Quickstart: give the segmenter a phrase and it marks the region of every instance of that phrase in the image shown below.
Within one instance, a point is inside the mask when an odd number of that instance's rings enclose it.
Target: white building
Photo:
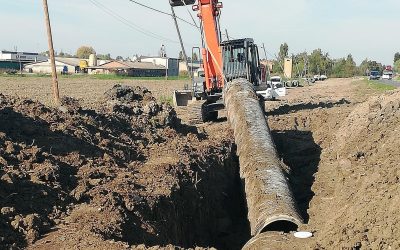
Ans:
[[[179,59],[175,58],[161,57],[141,57],[140,60],[141,62],[145,62],[152,63],[155,65],[163,66],[164,67],[168,69],[168,76],[179,76]]]
[[[94,63],[86,59],[72,58],[56,57],[55,60],[56,67],[56,71],[59,73],[63,72],[68,74],[81,73],[88,73],[86,70],[82,71],[82,65],[86,68],[93,66],[95,66],[90,64],[95,64],[101,66],[102,65],[110,62],[112,60],[98,60]],[[51,74],[52,70],[50,59],[40,62],[31,63],[25,64],[24,69],[25,71],[30,73],[47,74]],[[91,70],[88,72],[91,73]]]
[[[48,57],[41,55],[38,53],[20,52],[4,51],[0,51],[0,60],[5,61],[10,61],[19,62],[19,61],[24,63],[31,62],[36,62],[47,61]]]
[[[69,74],[74,73],[80,71],[80,63],[81,59],[75,58],[62,58],[56,57],[58,58],[55,58],[56,69],[58,73],[62,72],[63,71],[69,73]],[[33,73],[50,74],[52,71],[50,60],[49,58],[47,61],[41,62],[26,64],[24,68],[27,72]]]
[[[189,71],[195,71],[202,67],[201,63],[199,62],[190,62],[188,63],[189,69]],[[188,70],[187,65],[185,61],[180,61],[179,64],[179,71],[182,72],[188,72]]]

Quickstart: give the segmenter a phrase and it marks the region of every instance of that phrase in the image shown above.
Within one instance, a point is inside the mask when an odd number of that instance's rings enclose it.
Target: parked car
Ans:
[[[387,80],[392,80],[393,78],[393,72],[391,71],[384,71],[382,77],[382,79]]]
[[[280,76],[274,76],[270,78],[272,79],[268,82],[269,86],[271,83],[273,84],[275,88],[280,88],[284,86],[284,85]]]
[[[270,78],[272,79],[269,81],[267,81],[267,89],[265,90],[257,91],[257,94],[261,95],[265,100],[275,100],[276,98],[283,97],[287,95],[287,90],[280,76],[275,76]]]
[[[369,80],[379,80],[381,77],[379,72],[377,71],[371,71],[370,73]]]
[[[321,75],[320,78],[321,81],[324,81],[328,79],[329,78],[325,75]]]

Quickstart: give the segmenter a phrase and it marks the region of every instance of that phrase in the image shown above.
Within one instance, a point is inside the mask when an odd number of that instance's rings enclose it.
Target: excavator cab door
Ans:
[[[247,54],[248,64],[247,62],[248,68],[248,80],[255,86],[259,86],[261,82],[261,70],[259,58],[258,49],[257,45],[250,43],[247,49]]]
[[[254,43],[252,39],[246,38],[248,39],[239,39],[235,40],[225,41],[221,44],[223,53],[224,67],[224,72],[226,79],[228,82],[238,78],[245,78],[249,81],[255,86],[260,85],[261,80],[261,71],[259,59],[258,48]]]
[[[175,7],[178,6],[192,5],[197,1],[195,0],[169,0],[171,6]]]

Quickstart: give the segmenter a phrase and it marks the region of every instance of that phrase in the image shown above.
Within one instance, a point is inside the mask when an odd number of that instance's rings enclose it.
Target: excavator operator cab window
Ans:
[[[238,52],[237,55],[237,61],[239,62],[243,62],[245,59],[244,53],[242,53]]]
[[[233,45],[228,44],[223,47],[223,51],[224,73],[228,81],[230,81],[234,79],[242,77],[246,77],[247,73],[246,72],[246,67],[247,63],[246,56],[246,51],[243,47],[243,46],[232,44]]]

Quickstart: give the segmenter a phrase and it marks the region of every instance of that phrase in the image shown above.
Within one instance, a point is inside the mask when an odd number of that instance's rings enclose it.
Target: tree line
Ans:
[[[381,73],[385,70],[386,66],[379,62],[367,59],[363,60],[361,64],[358,67],[351,54],[347,55],[346,57],[335,59],[330,56],[328,52],[323,51],[323,50],[319,48],[312,51],[311,53],[303,52],[291,55],[293,62],[293,72],[296,76],[319,75],[324,74],[330,77],[338,77],[340,78],[364,75],[368,75],[370,71],[378,71]],[[287,43],[283,43],[280,47],[278,54],[273,60],[274,64],[272,71],[275,74],[283,74],[283,65],[285,58],[289,57],[289,47]],[[74,55],[62,51],[60,52],[55,52],[57,57],[64,57],[88,59],[91,54],[96,54],[96,52],[91,46],[80,46]],[[396,52],[394,56],[393,68],[396,72],[400,72],[400,52]],[[108,54],[97,54],[97,58],[101,60],[113,60],[109,52]],[[193,61],[198,61],[199,57],[195,52],[193,56]],[[117,56],[115,60],[124,60],[123,56]],[[180,52],[178,58],[183,60],[183,52]],[[48,51],[40,53],[47,56],[49,55]],[[187,60],[191,61],[190,56]]]
[[[363,60],[361,64],[357,66],[352,55],[350,54],[342,58],[333,58],[326,52],[319,48],[314,50],[310,53],[304,52],[289,56],[289,47],[287,43],[283,43],[280,47],[278,54],[273,60],[274,64],[272,72],[276,74],[283,74],[283,64],[285,58],[290,57],[293,59],[293,72],[296,76],[319,75],[323,74],[332,77],[336,77],[343,78],[363,75],[367,75],[372,71],[378,71],[381,73],[385,70],[386,66],[379,62],[367,59]],[[396,53],[394,59],[394,69],[400,72],[400,53]]]

